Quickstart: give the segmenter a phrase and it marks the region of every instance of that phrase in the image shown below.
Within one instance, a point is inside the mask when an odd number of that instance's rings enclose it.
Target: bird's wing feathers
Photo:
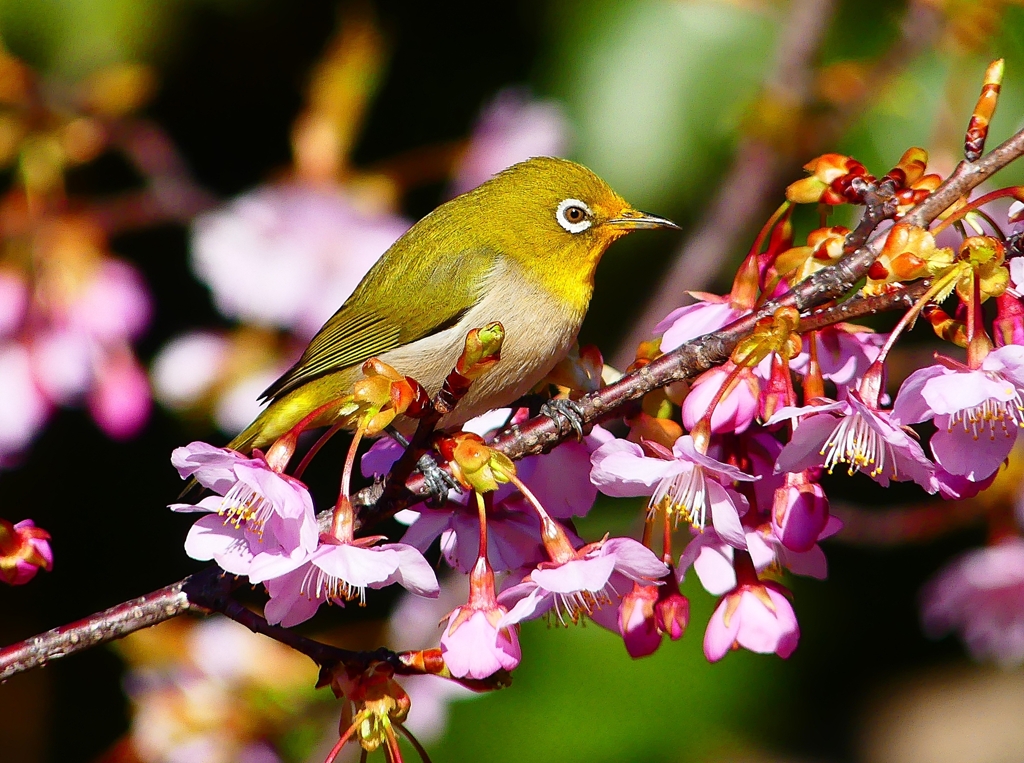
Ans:
[[[425,267],[423,262],[407,264],[398,272],[386,266],[383,258],[369,273],[354,293],[314,337],[298,362],[264,392],[262,398],[277,399],[314,378],[361,363],[370,358],[446,329],[456,324],[479,299],[495,260],[493,253],[486,250],[468,250],[443,256]],[[372,305],[368,295],[375,295]],[[458,277],[459,289],[453,283]]]

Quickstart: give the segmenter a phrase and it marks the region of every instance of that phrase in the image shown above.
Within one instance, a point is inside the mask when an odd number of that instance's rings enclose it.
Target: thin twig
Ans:
[[[67,625],[52,630],[0,650],[0,682],[14,675],[46,664],[69,655],[125,636],[135,631],[167,620],[194,609],[184,589],[193,578],[187,578],[176,583]],[[209,578],[217,570],[198,573]]]

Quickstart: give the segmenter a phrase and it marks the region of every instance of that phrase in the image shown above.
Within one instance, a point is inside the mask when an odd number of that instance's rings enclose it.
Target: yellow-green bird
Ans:
[[[475,189],[444,203],[413,226],[384,253],[344,304],[314,337],[296,364],[263,393],[271,404],[228,446],[243,452],[266,448],[318,407],[350,393],[367,358],[377,357],[420,382],[432,396],[436,393],[460,356],[468,330],[499,320],[506,331],[500,362],[469,389],[469,393],[440,425],[448,429],[492,408],[508,404],[531,390],[570,351],[590,303],[596,266],[610,244],[633,229],[678,227],[669,220],[636,211],[589,169],[567,160],[541,157],[515,164]],[[314,425],[330,425],[335,413]]]

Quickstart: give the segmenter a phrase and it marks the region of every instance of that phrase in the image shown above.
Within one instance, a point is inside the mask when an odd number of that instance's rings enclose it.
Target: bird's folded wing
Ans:
[[[427,268],[420,262],[403,268],[397,274],[394,268],[382,268],[383,260],[374,267],[352,295],[313,338],[297,363],[263,393],[262,399],[277,399],[314,378],[361,363],[370,358],[454,326],[478,300],[486,285],[495,258],[487,251],[469,250],[438,258]]]

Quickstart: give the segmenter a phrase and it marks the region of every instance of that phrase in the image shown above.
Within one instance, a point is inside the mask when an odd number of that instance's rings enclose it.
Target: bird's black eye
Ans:
[[[581,207],[575,206],[570,206],[565,210],[564,214],[567,221],[571,223],[578,223],[585,219],[586,215],[585,211]]]
[[[591,226],[592,213],[589,207],[583,202],[577,199],[569,198],[560,202],[556,211],[556,219],[563,229],[573,234],[580,233]]]

